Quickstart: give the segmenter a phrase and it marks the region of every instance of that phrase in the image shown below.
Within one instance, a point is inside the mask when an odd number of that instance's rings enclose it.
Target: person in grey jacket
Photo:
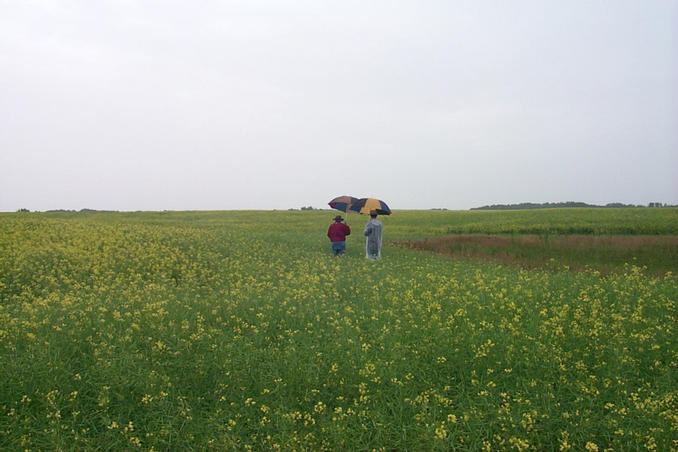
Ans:
[[[370,218],[363,232],[366,237],[366,257],[369,259],[377,260],[381,258],[381,250],[383,230],[383,225],[381,221],[377,219],[377,212],[373,209],[370,213]]]

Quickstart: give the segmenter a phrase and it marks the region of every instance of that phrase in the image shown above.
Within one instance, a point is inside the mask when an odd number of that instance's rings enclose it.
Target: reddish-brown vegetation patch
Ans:
[[[628,264],[647,267],[648,271],[661,274],[669,272],[678,273],[678,236],[636,235],[566,235],[562,236],[463,234],[437,237],[414,241],[396,241],[396,245],[411,248],[430,251],[447,255],[453,258],[463,258],[478,259],[527,268],[532,268],[548,266],[565,267],[575,270],[591,268],[606,272],[622,269]]]

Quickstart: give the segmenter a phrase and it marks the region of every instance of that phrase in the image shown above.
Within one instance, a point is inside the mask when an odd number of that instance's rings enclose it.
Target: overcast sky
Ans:
[[[597,204],[613,202],[644,204],[654,201],[678,204],[678,3],[674,0],[350,1],[208,1],[0,0],[0,211],[94,208],[120,210],[288,209],[304,206],[325,207],[333,196],[379,197],[394,209],[467,208],[496,203],[580,201]]]

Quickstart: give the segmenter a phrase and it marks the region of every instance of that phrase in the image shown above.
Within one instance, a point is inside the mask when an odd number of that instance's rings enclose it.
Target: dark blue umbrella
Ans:
[[[353,203],[359,201],[359,199],[351,196],[341,196],[336,198],[335,198],[328,203],[331,208],[347,213],[349,213],[351,207]]]

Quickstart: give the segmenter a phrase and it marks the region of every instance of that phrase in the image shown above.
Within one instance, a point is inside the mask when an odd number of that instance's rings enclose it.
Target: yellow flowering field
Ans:
[[[413,239],[451,232],[505,232],[500,225],[545,225],[542,231],[565,233],[569,224],[595,225],[595,232],[675,234],[675,225],[662,217],[675,208],[656,213],[635,212],[620,225],[617,214],[589,212],[558,226],[548,214],[540,220],[518,220],[515,211],[503,216],[496,213],[398,212],[384,219],[386,244],[381,262],[366,261],[361,233],[366,218],[351,215],[347,255],[333,258],[325,232],[334,213],[328,211],[77,213],[0,213],[0,450],[574,450],[678,450],[678,279],[670,272],[659,277],[632,263],[612,274],[552,268],[530,269],[446,257],[391,245],[389,239]]]

